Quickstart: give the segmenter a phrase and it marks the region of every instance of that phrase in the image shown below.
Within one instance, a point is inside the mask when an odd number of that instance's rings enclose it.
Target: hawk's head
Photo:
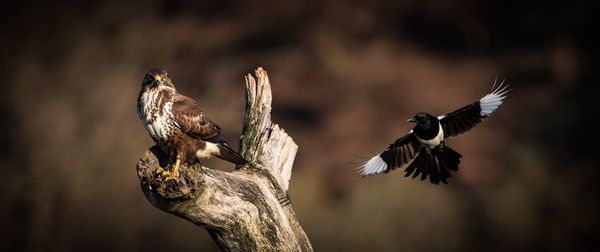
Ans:
[[[174,86],[171,80],[168,76],[168,74],[165,70],[158,68],[153,68],[145,75],[143,80],[142,83],[142,87],[149,88],[156,88],[160,86],[166,86],[174,88]]]

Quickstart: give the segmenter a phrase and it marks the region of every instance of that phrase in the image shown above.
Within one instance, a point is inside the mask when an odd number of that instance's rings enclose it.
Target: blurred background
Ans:
[[[299,144],[290,189],[293,206],[316,251],[591,251],[600,249],[598,238],[598,135],[596,131],[600,74],[595,68],[600,64],[596,46],[598,4],[570,1],[527,3],[520,1],[328,1],[134,1],[127,3],[109,0],[63,4],[52,1],[3,4],[0,69],[2,88],[0,103],[2,181],[0,191],[0,251],[218,251],[207,231],[152,207],[143,196],[135,170],[137,159],[153,143],[137,117],[136,100],[142,78],[148,69],[157,65],[167,70],[181,92],[196,99],[213,120],[220,124],[231,143],[237,145],[244,113],[243,76],[261,65],[269,72],[274,94],[273,117]],[[401,171],[361,179],[353,172],[362,159],[382,150],[412,127],[405,120],[421,110],[440,115],[477,100],[489,91],[496,75],[514,87],[509,97],[494,115],[467,134],[446,141],[464,156],[459,171],[446,186],[404,178]],[[232,170],[232,166],[217,160],[208,163],[214,169]]]

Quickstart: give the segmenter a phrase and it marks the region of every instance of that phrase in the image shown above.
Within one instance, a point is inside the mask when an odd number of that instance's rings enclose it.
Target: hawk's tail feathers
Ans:
[[[244,159],[241,155],[234,150],[225,142],[219,142],[217,145],[219,149],[220,153],[218,157],[224,160],[229,161],[237,165],[242,165],[250,162]]]

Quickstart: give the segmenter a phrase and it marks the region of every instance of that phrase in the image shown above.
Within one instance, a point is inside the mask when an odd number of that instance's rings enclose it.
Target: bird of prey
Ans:
[[[408,133],[397,140],[381,153],[373,157],[359,167],[359,174],[364,176],[389,172],[398,168],[405,168],[405,177],[412,175],[412,179],[420,175],[423,181],[429,176],[430,182],[437,185],[440,181],[447,184],[447,179],[451,177],[451,171],[457,171],[462,155],[452,149],[445,143],[445,139],[466,132],[491,115],[502,103],[509,91],[507,86],[502,83],[494,89],[495,82],[491,92],[475,102],[450,113],[436,117],[424,112],[417,113],[414,117],[410,118],[408,122],[416,123],[415,127]]]
[[[179,175],[179,167],[182,163],[190,165],[202,159],[206,159],[215,156],[238,165],[248,163],[245,159],[230,147],[221,134],[221,128],[207,117],[194,100],[179,93],[165,70],[156,68],[150,70],[144,77],[138,99],[137,106],[138,114],[146,129],[152,138],[157,144],[170,158],[175,164],[171,171],[161,167],[157,171],[167,179],[177,179]]]

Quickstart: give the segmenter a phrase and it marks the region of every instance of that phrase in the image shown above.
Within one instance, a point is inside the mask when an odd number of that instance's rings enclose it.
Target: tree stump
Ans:
[[[167,158],[158,146],[154,146],[144,153],[137,165],[137,170],[143,192],[150,203],[161,210],[183,218],[206,229],[223,251],[312,251],[311,244],[296,218],[287,194],[293,163],[298,147],[285,131],[271,121],[270,115],[272,98],[270,84],[266,71],[259,67],[255,72],[256,80],[250,73],[246,77],[246,110],[243,131],[240,141],[241,154],[251,163],[229,172],[211,169],[195,163],[189,167],[181,166],[179,179],[165,181],[153,172],[159,167],[172,167]]]

